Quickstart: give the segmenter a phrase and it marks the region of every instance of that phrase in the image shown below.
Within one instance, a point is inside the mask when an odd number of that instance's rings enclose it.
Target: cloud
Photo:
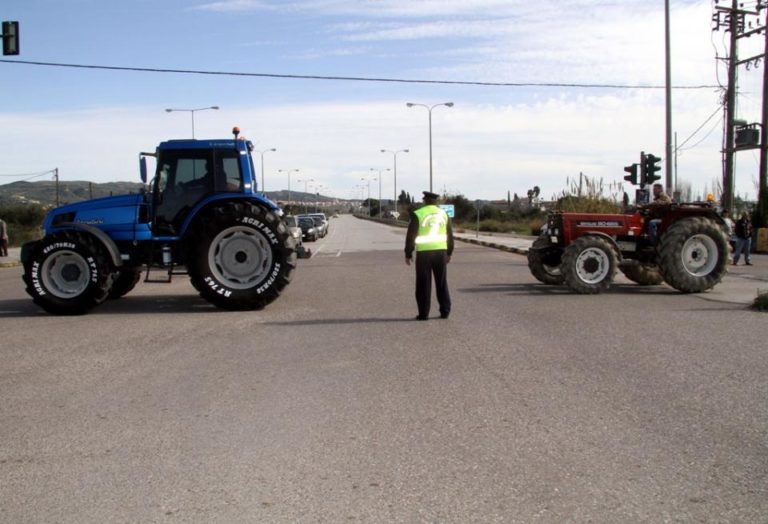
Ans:
[[[567,178],[578,177],[579,173],[608,182],[622,182],[624,166],[638,161],[640,150],[663,156],[663,92],[632,92],[542,96],[530,103],[476,104],[458,102],[454,108],[437,108],[433,115],[433,172],[435,189],[462,193],[469,198],[504,199],[508,191],[521,193],[538,184],[546,198],[565,189]],[[200,114],[196,120],[196,135],[203,137],[227,137],[235,116],[245,136],[256,142],[257,149],[277,148],[265,156],[267,190],[287,189],[287,180],[277,169],[301,169],[301,174],[323,184],[325,193],[350,199],[370,170],[392,167],[392,157],[379,151],[409,148],[411,153],[398,155],[398,188],[417,194],[429,185],[428,131],[426,109],[408,108],[400,100],[380,100],[367,102],[295,103],[284,105],[244,105]],[[157,125],[158,109],[154,108],[101,108],[88,111],[17,116],[0,114],[0,128],[14,132],[0,132],[5,148],[4,173],[29,173],[59,167],[62,179],[95,181],[138,180],[137,152],[151,150],[161,139],[189,137],[189,119],[164,113],[162,126]],[[679,158],[680,177],[699,189],[720,177],[719,132]],[[674,124],[682,136],[695,130],[717,106],[717,93],[697,92],[688,95]],[[737,180],[737,192],[754,194],[752,158],[744,156]],[[382,191],[385,196],[393,192],[392,174],[385,174]],[[30,144],[45,144],[45,155],[29,155]]]

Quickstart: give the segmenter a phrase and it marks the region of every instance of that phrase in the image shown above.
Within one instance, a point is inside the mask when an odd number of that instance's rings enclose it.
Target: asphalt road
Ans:
[[[439,320],[435,304],[430,322],[414,322],[413,269],[403,263],[404,231],[344,216],[333,220],[330,236],[311,245],[315,256],[300,261],[294,280],[280,299],[261,312],[223,312],[200,300],[184,276],[169,285],[140,284],[134,292],[78,318],[53,317],[36,308],[23,290],[20,268],[0,268],[0,522],[582,522],[765,522],[768,511],[768,400],[765,316],[738,305],[684,295],[666,287],[644,288],[620,280],[606,295],[581,296],[534,281],[522,256],[459,242],[448,272],[454,305],[450,320]]]

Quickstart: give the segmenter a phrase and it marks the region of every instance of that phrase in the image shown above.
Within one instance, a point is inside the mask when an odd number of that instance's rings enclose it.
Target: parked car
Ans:
[[[299,226],[302,232],[302,239],[309,241],[315,241],[320,237],[319,232],[316,226],[314,221],[310,217],[298,216],[298,222]]]
[[[328,224],[327,220],[323,218],[320,214],[304,214],[298,216],[301,218],[307,218],[313,221],[318,232],[318,237],[320,238],[324,237],[327,233],[328,229]]]
[[[321,221],[322,232],[322,236],[327,235],[330,225],[326,215],[323,213],[311,213],[307,215],[314,219],[319,218]]]
[[[299,221],[298,217],[291,215],[285,215],[283,218],[284,223],[289,230],[291,234],[295,241],[297,247],[302,244],[302,231],[299,225]]]

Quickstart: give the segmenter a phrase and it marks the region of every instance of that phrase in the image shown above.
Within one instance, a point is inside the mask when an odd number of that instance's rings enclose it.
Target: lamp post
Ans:
[[[264,195],[265,194],[264,167],[264,154],[267,152],[274,152],[277,150],[274,148],[264,150],[260,151],[255,151],[261,154],[261,191]]]
[[[321,184],[319,184],[315,186],[316,196],[315,211],[316,213],[320,212],[320,192],[326,187]]]
[[[370,181],[373,180],[377,180],[376,177],[364,177],[360,179],[362,180],[360,181],[367,181],[367,191],[368,215],[370,218],[371,214],[370,195]],[[373,170],[373,168],[370,169]]]
[[[190,112],[191,116],[192,132],[192,138],[195,138],[194,113],[198,111],[209,110],[220,110],[219,106],[209,106],[209,107],[190,109],[168,108],[164,110],[169,113],[172,112]]]
[[[389,167],[383,170],[382,169],[370,168],[371,171],[378,171],[379,191],[379,195],[378,200],[379,204],[378,215],[381,220],[382,217],[382,207],[381,200],[382,178],[382,171],[387,170],[385,171],[390,171]]]
[[[311,179],[298,180],[296,181],[300,183],[303,182],[305,186],[305,198],[306,200],[306,195],[308,192],[308,184],[309,182],[313,182],[315,180],[310,178]],[[305,199],[305,213],[308,213],[308,203]]]
[[[432,192],[433,167],[432,156],[432,110],[436,107],[440,106],[453,107],[454,103],[452,102],[441,103],[430,106],[424,104],[416,103],[411,103],[409,102],[405,105],[410,108],[411,107],[418,106],[426,108],[428,110],[429,120],[429,164],[430,170],[429,187],[429,191]]]
[[[404,152],[405,153],[409,153],[409,149],[395,150],[391,150],[381,149],[381,152],[384,153],[388,152],[393,154],[393,165],[394,169],[393,173],[394,181],[394,197],[393,204],[395,211],[399,213],[398,209],[397,190],[397,163],[396,159],[398,153]]]
[[[291,169],[285,170],[281,169],[277,171],[280,172],[284,172],[288,174],[288,204],[290,204],[291,200],[291,173],[294,172],[299,172],[299,169]]]

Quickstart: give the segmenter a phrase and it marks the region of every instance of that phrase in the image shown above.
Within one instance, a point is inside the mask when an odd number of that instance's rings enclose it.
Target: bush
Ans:
[[[764,291],[762,292],[758,292],[758,294],[754,301],[753,300],[752,308],[759,311],[768,311],[768,292]]]
[[[6,221],[9,238],[9,246],[17,247],[28,241],[39,239],[41,236],[41,228],[43,220],[47,211],[44,207],[38,204],[14,204],[0,206],[0,218]]]

